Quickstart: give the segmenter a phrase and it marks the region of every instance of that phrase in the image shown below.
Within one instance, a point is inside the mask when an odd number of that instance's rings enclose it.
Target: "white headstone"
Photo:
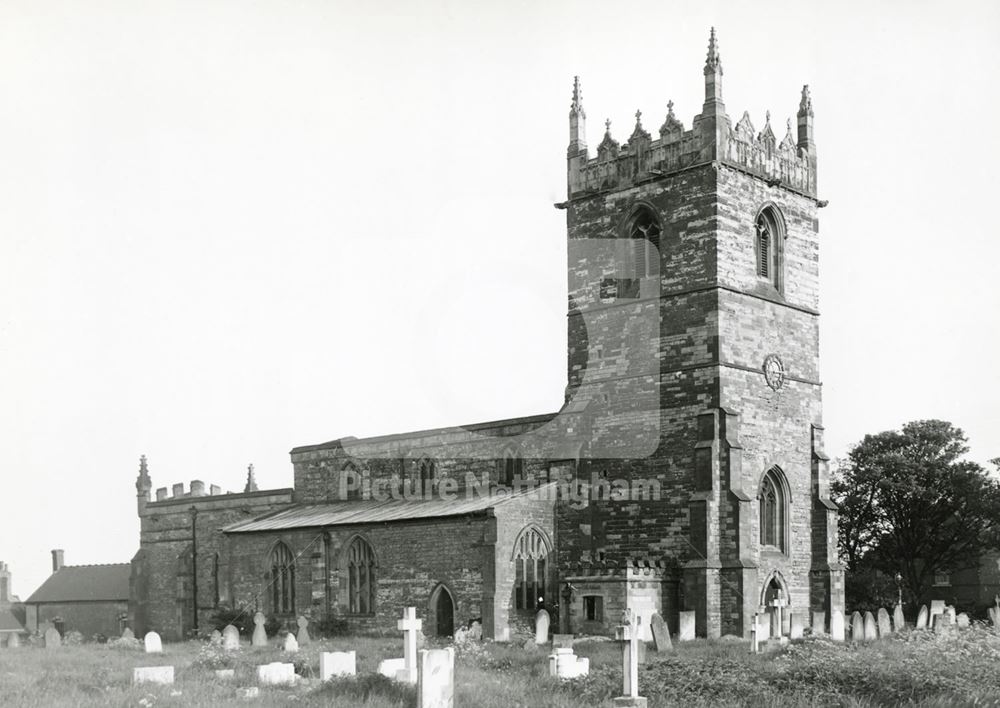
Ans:
[[[217,679],[224,680],[229,680],[235,677],[235,669],[216,669],[214,673]]]
[[[544,644],[548,642],[548,638],[550,623],[550,616],[547,610],[542,609],[537,612],[535,619],[535,644]]]
[[[148,653],[162,653],[162,642],[159,634],[154,631],[150,631],[145,636],[144,640],[145,652]]]
[[[244,687],[237,690],[237,695],[242,698],[246,699],[250,699],[259,697],[260,693],[259,687],[255,686],[250,687]]]
[[[838,609],[834,609],[831,613],[830,622],[830,632],[831,638],[835,641],[845,641],[845,620],[842,611]]]
[[[12,632],[9,634],[7,648],[12,649],[19,648],[20,644],[20,638],[18,632]]]
[[[958,614],[956,619],[958,627],[963,628],[968,628],[970,625],[970,620],[969,615],[963,612]]]
[[[235,626],[230,624],[224,628],[222,637],[223,641],[223,648],[226,650],[238,650],[240,647],[240,643],[239,630]]]
[[[894,607],[893,616],[893,628],[895,632],[901,632],[905,627],[905,620],[902,607],[899,603]]]
[[[297,637],[296,638],[299,646],[305,646],[309,644],[311,640],[311,638],[308,632],[308,626],[309,622],[307,618],[300,616],[297,621],[298,629]]]
[[[758,642],[763,642],[767,640],[771,637],[771,615],[767,613],[760,613],[755,615],[757,623],[757,638]]]
[[[822,634],[826,632],[826,615],[824,611],[812,611],[812,623],[811,628],[813,634]]]
[[[258,665],[257,670],[258,681],[262,685],[281,685],[294,683],[295,679],[294,664],[290,663],[275,662],[265,665]]]
[[[392,679],[396,679],[400,671],[405,671],[406,663],[404,658],[395,658],[381,661],[378,666],[377,672],[382,675]]]
[[[918,613],[915,626],[917,630],[927,629],[929,613],[926,605],[922,605]]]
[[[690,641],[696,639],[696,619],[694,611],[685,611],[679,613],[679,633],[678,637],[679,641]]]
[[[888,611],[884,608],[879,608],[877,615],[878,632],[880,637],[886,637],[892,633],[892,629],[890,617]]]
[[[174,666],[155,666],[153,667],[136,667],[133,671],[133,684],[151,683],[170,684],[174,683]]]
[[[404,611],[403,618],[397,621],[397,629],[404,633],[404,656],[405,666],[396,676],[397,680],[409,683],[417,683],[417,634],[421,631],[422,620],[416,618],[416,607],[406,607]]]
[[[790,612],[790,618],[789,639],[800,639],[803,637],[804,629],[804,613],[797,611]]]
[[[941,600],[933,600],[931,601],[929,622],[933,622],[933,617],[938,614],[942,614],[946,608],[945,601]]]
[[[299,646],[295,635],[288,633],[285,638],[283,646],[283,650],[286,652],[293,653],[298,652]]]
[[[851,620],[851,641],[860,641],[865,639],[864,630],[864,621],[863,617],[859,611],[855,611],[852,615]]]
[[[672,649],[672,643],[668,626],[664,618],[658,613],[653,613],[650,622],[651,633],[653,638],[654,646],[657,651],[667,651]]]
[[[334,677],[345,676],[352,676],[356,675],[356,653],[354,650],[345,652],[322,652],[320,655],[320,677],[321,681],[326,681]]]
[[[555,652],[549,656],[550,677],[564,679],[572,679],[589,674],[589,659],[575,656],[573,649],[568,647],[555,648]]]
[[[874,615],[870,611],[866,611],[864,618],[864,640],[873,640],[878,639],[878,634],[876,622]]]
[[[262,612],[257,612],[254,616],[254,620],[255,626],[252,637],[252,646],[257,647],[265,647],[268,645],[266,632],[264,626],[266,619]]]
[[[44,634],[44,638],[45,648],[48,649],[57,648],[61,646],[61,636],[58,631],[53,627],[49,627]]]
[[[455,688],[454,667],[454,647],[449,647],[444,649],[432,650],[420,650],[419,655],[418,686],[417,694],[418,698],[417,708],[454,708],[454,692]]]

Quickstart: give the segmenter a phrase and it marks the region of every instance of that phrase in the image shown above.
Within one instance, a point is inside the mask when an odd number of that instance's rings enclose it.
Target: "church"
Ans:
[[[586,118],[579,79],[574,81],[570,110],[566,200],[555,206],[566,213],[567,379],[565,399],[559,411],[536,416],[366,438],[345,437],[292,449],[292,487],[259,491],[250,468],[243,493],[226,493],[199,480],[154,490],[149,465],[143,457],[136,485],[141,545],[131,564],[129,616],[136,633],[153,629],[174,640],[211,629],[210,619],[220,607],[262,613],[289,627],[298,616],[355,633],[390,633],[405,606],[415,606],[427,633],[447,636],[475,619],[481,621],[484,637],[506,642],[526,630],[539,607],[548,609],[559,632],[611,635],[627,606],[641,616],[646,639],[650,613],[659,612],[676,632],[681,611],[693,611],[698,637],[748,636],[754,615],[780,605],[795,612],[844,610],[844,579],[837,553],[837,509],[828,496],[828,459],[824,452],[818,348],[819,239],[816,148],[810,90],[803,86],[796,117],[779,140],[768,119],[758,132],[746,113],[734,123],[723,104],[723,63],[713,29],[704,66],[704,104],[687,128],[669,104],[655,138],[643,125],[640,112],[629,139],[619,143],[607,128],[593,155],[586,142]]]

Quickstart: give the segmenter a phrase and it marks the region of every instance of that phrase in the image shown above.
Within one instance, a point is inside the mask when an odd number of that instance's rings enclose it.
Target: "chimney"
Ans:
[[[184,483],[175,483],[172,487],[172,494],[174,498],[184,497]]]
[[[64,549],[54,549],[51,551],[52,561],[52,571],[55,572],[59,571],[64,565]]]
[[[168,498],[168,489],[165,487],[161,487],[156,490],[156,501],[162,501]]]
[[[190,492],[191,496],[205,496],[205,482],[198,480],[192,480],[190,483]]]
[[[221,494],[221,489],[222,488],[217,485],[211,485],[210,488],[210,495],[213,495],[212,496]]]

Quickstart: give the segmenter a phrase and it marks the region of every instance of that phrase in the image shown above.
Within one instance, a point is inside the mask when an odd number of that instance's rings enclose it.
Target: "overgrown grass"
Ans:
[[[285,706],[290,704],[339,708],[410,708],[415,705],[415,689],[374,674],[379,660],[402,655],[399,639],[342,638],[312,643],[290,658],[274,646],[230,653],[195,642],[166,645],[162,656],[100,645],[66,647],[49,651],[35,646],[0,652],[0,706]],[[861,707],[888,705],[929,706],[1000,705],[1000,635],[989,629],[979,626],[947,635],[911,631],[875,642],[845,645],[820,638],[803,640],[773,654],[750,655],[744,642],[700,640],[678,646],[672,653],[650,653],[640,672],[640,693],[648,697],[650,706],[791,706],[814,705]],[[469,644],[458,648],[456,703],[460,708],[605,708],[621,689],[620,647],[609,641],[577,644],[577,654],[591,658],[591,676],[563,682],[548,677],[547,650],[526,650],[515,644]],[[303,679],[294,687],[261,687],[258,698],[241,698],[238,688],[256,685],[256,665],[291,658]],[[320,651],[349,650],[358,652],[359,677],[322,684],[317,679]],[[172,686],[131,686],[133,667],[173,664],[177,682]],[[228,682],[215,678],[215,668],[234,668],[236,677]]]

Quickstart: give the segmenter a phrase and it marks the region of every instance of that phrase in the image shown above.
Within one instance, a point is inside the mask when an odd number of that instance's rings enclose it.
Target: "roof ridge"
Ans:
[[[73,568],[86,568],[99,567],[122,566],[129,566],[130,562],[121,562],[117,563],[106,563],[86,564],[64,565],[58,570]]]

